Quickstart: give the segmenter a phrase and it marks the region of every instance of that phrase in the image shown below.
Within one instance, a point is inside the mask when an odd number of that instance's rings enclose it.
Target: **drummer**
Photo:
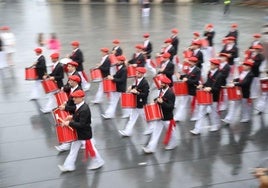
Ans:
[[[62,64],[59,61],[59,53],[54,53],[50,55],[52,63],[53,63],[52,71],[50,74],[42,76],[44,80],[47,79],[55,81],[58,87],[58,89],[60,89],[64,86],[63,85],[64,72]],[[48,113],[52,111],[53,109],[57,107],[54,95],[54,92],[52,92],[46,95],[48,95],[48,101],[45,106],[40,109],[43,113]]]
[[[240,103],[240,101],[232,101],[230,104],[227,115],[226,114],[225,118],[221,120],[227,124],[233,123],[234,119],[235,111],[238,107],[241,106],[241,118],[240,122],[243,123],[249,122],[251,119],[251,107],[249,97],[250,99],[250,86],[253,79],[254,75],[251,70],[253,66],[253,61],[251,60],[246,60],[243,64],[243,70],[239,76],[239,78],[234,79],[234,81],[229,84],[229,87],[239,86],[242,90],[242,97],[243,95],[242,101],[242,105],[240,105]]]
[[[170,59],[171,56],[170,53],[167,52],[167,53],[162,54],[163,61],[162,62],[160,69],[158,70],[158,74],[163,74],[167,76],[171,81],[170,87],[172,87],[173,83],[172,77],[174,73],[174,65],[172,61]]]
[[[114,47],[113,45],[111,53],[115,55],[115,56],[119,56],[123,55],[123,51],[121,47],[120,46],[120,41],[118,39],[114,39],[112,43],[113,43]]]
[[[213,103],[210,105],[199,105],[198,112],[198,116],[194,129],[190,131],[191,133],[195,135],[199,135],[202,131],[202,127],[203,121],[206,117],[207,111],[211,112],[209,113],[209,117],[211,121],[210,131],[217,131],[220,127],[220,117],[218,113],[218,103],[220,95],[220,90],[222,85],[223,86],[224,85],[224,81],[223,76],[219,70],[220,60],[215,58],[211,58],[213,59],[210,59],[210,70],[208,74],[207,81],[202,85],[197,86],[198,89],[203,89],[203,91],[212,93],[213,97]],[[212,109],[208,110],[208,108]]]
[[[109,56],[109,49],[107,48],[102,48],[100,49],[102,56],[101,62],[96,65],[96,68],[100,69],[102,76],[102,78],[106,78],[110,73],[110,66],[111,64]],[[96,94],[94,100],[90,101],[94,104],[102,103],[104,94],[103,89],[103,81],[99,82],[99,86]]]
[[[80,78],[79,86],[81,86],[81,79],[80,75],[77,71],[76,68],[78,65],[78,63],[73,61],[69,62],[68,61],[67,66],[68,76],[76,75],[77,76]],[[69,96],[71,87],[68,80],[67,82],[64,86],[63,88],[64,92],[66,92]]]
[[[104,165],[104,161],[96,149],[92,140],[91,118],[91,114],[89,106],[86,104],[84,100],[85,96],[85,92],[81,90],[77,90],[71,94],[71,97],[73,97],[73,100],[76,106],[76,110],[74,114],[72,116],[68,116],[63,122],[63,126],[69,126],[77,131],[78,139],[78,140],[72,142],[70,151],[63,165],[58,165],[59,169],[63,172],[68,172],[73,171],[76,169],[75,164],[79,150],[84,140],[86,143],[86,150],[85,148],[86,159],[88,158],[88,154],[91,158],[91,161],[89,166],[88,169],[92,170],[97,169],[103,166]]]
[[[128,88],[128,92],[133,93],[135,96],[136,94],[136,104],[137,104],[136,108],[132,109],[132,114],[131,112],[129,120],[128,122],[124,129],[125,130],[119,130],[119,133],[123,136],[127,137],[132,135],[133,129],[136,122],[139,116],[141,116],[145,121],[145,116],[143,108],[144,105],[147,104],[147,100],[149,93],[149,84],[147,80],[144,76],[144,75],[146,72],[146,68],[142,67],[137,67],[136,70],[136,79],[133,85]],[[143,133],[146,134],[150,134],[152,131],[152,125],[151,127],[149,122],[148,126],[149,126],[145,132]]]
[[[116,64],[117,68],[117,71],[113,76],[108,74],[107,79],[114,81],[116,85],[116,92],[111,92],[110,101],[109,100],[109,105],[104,114],[101,114],[104,119],[110,119],[115,117],[116,109],[122,92],[126,92],[127,82],[127,70],[125,64],[126,58],[123,56],[117,56],[117,60],[118,60]],[[123,113],[122,118],[126,118],[129,117],[129,110],[125,109],[122,109]]]
[[[133,55],[131,60],[128,61],[128,65],[130,66],[139,67],[144,67],[146,63],[146,60],[144,55],[143,52],[144,47],[143,44],[137,44],[135,47],[136,51]]]
[[[42,55],[42,50],[41,48],[37,48],[33,51],[35,51],[37,57],[36,62],[32,63],[34,64],[30,66],[33,67],[37,70],[36,71],[38,76],[38,78],[35,82],[34,86],[33,86],[31,95],[30,96],[30,100],[35,100],[39,98],[41,94],[40,93],[42,89],[41,80],[42,82],[43,77],[46,73],[47,72],[46,65],[46,60],[43,54]]]
[[[175,122],[173,119],[173,112],[175,100],[175,96],[172,90],[169,86],[171,84],[171,80],[165,76],[164,76],[160,78],[161,84],[161,89],[159,95],[155,100],[155,103],[159,104],[163,114],[163,119],[161,120],[155,120],[153,123],[153,132],[149,142],[147,146],[143,147],[143,152],[149,154],[149,153],[153,153],[156,151],[157,145],[163,128],[164,126],[167,130],[166,136],[164,141],[165,147],[166,150],[170,150],[174,149],[177,145],[175,129]]]
[[[77,70],[79,74],[80,74],[82,87],[84,91],[88,91],[90,87],[90,83],[88,83],[88,79],[84,71],[83,65],[84,59],[83,54],[80,48],[79,49],[80,43],[78,41],[74,41],[71,43],[73,50],[71,55],[69,55],[69,58],[78,63]]]
[[[76,106],[73,100],[73,97],[71,97],[72,93],[76,92],[74,91],[82,90],[81,86],[78,84],[81,83],[81,79],[80,76],[76,75],[72,75],[68,77],[68,83],[70,87],[69,96],[68,101],[60,106],[58,107],[61,111],[62,110],[69,112],[70,114],[74,114],[76,109]],[[70,142],[66,142],[54,147],[60,152],[61,152],[69,150],[71,146],[71,144]]]
[[[192,116],[191,120],[196,120],[197,112],[195,109],[195,104],[196,88],[199,84],[199,83],[201,76],[201,72],[200,68],[196,66],[196,64],[198,61],[199,60],[195,57],[190,57],[189,59],[188,57],[189,66],[189,70],[187,74],[183,75],[181,75],[178,73],[175,74],[179,80],[181,80],[187,83],[188,89],[188,94],[187,96],[183,96],[183,100],[181,100],[181,102],[176,110],[176,112],[174,118],[177,121],[182,121],[186,115],[186,108],[187,110],[189,105],[191,102],[191,108]]]
[[[152,73],[154,76],[156,73],[156,71],[154,67],[152,67],[151,62],[151,54],[153,50],[153,46],[151,41],[150,40],[150,35],[149,33],[145,33],[144,35],[143,33],[143,40],[144,38],[143,46],[144,44],[143,53],[146,60],[146,64],[145,65],[146,69]]]

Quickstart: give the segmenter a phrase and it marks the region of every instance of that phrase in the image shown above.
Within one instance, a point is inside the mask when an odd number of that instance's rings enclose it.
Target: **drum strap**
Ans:
[[[196,101],[196,96],[193,96],[191,103],[191,113],[193,113],[195,109]]]
[[[85,162],[89,157],[89,155],[92,159],[93,158],[97,155],[96,154],[92,144],[91,140],[86,140],[85,147],[86,145],[85,152]]]
[[[163,142],[164,145],[167,145],[169,143],[171,136],[173,128],[174,126],[175,128],[176,124],[174,120],[175,119],[171,119],[169,123],[168,130],[166,132]]]

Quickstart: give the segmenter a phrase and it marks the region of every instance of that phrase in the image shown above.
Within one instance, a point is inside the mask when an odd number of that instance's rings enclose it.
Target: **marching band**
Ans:
[[[52,112],[55,119],[58,140],[61,145],[55,147],[59,151],[71,150],[63,165],[59,165],[60,170],[64,172],[75,170],[75,162],[79,148],[85,148],[85,153],[89,154],[93,159],[89,169],[96,169],[101,167],[104,163],[93,143],[91,129],[91,116],[89,106],[85,102],[86,91],[90,89],[90,85],[95,82],[100,84],[92,104],[102,104],[106,95],[109,99],[109,105],[101,116],[105,119],[116,118],[116,109],[121,98],[122,116],[129,118],[125,127],[118,133],[123,137],[130,137],[139,115],[146,123],[144,134],[151,136],[147,145],[143,148],[143,152],[147,154],[155,152],[164,126],[166,130],[163,142],[167,151],[177,147],[176,126],[190,115],[195,122],[194,129],[190,130],[191,135],[200,135],[205,127],[203,121],[207,114],[212,122],[209,127],[212,132],[219,131],[224,124],[232,124],[235,120],[235,111],[241,106],[241,123],[245,123],[251,120],[253,108],[260,114],[264,112],[268,102],[268,71],[264,68],[266,61],[263,54],[263,48],[260,40],[261,34],[254,34],[254,40],[249,48],[245,50],[245,57],[243,62],[239,62],[237,24],[232,24],[230,33],[225,36],[222,50],[216,55],[213,39],[215,33],[213,24],[207,24],[203,39],[199,33],[194,31],[194,38],[188,48],[183,51],[184,56],[183,61],[178,62],[179,46],[178,29],[172,29],[172,36],[165,40],[160,52],[155,55],[155,60],[152,54],[152,46],[149,33],[143,34],[144,42],[135,46],[136,51],[129,60],[125,57],[117,39],[113,41],[114,46],[111,51],[107,48],[101,48],[102,57],[99,63],[87,72],[83,66],[83,55],[79,47],[81,42],[72,41],[73,53],[67,57],[72,59],[65,64],[61,64],[59,52],[50,55],[53,64],[52,71],[49,75],[44,67],[45,61],[40,47],[35,49],[37,57],[36,63],[25,69],[26,80],[36,80],[36,85],[31,98],[37,100],[40,96],[36,88],[43,86],[45,92],[49,97],[49,101],[41,110],[45,113]],[[149,80],[152,78],[146,75],[149,70],[152,74],[155,87],[159,89],[159,93],[152,103],[149,99],[151,94]],[[63,86],[64,68],[67,68],[68,82]],[[228,110],[224,119],[219,111]],[[90,72],[90,83],[87,76]],[[130,87],[126,85],[131,82]]]

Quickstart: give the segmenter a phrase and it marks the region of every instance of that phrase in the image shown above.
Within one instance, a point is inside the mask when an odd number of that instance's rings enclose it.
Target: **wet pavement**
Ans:
[[[90,105],[92,111],[94,135],[100,153],[106,162],[103,168],[95,171],[89,171],[82,160],[83,154],[81,150],[77,162],[77,170],[71,173],[62,174],[56,165],[62,164],[69,152],[59,153],[53,147],[58,144],[55,132],[54,121],[51,114],[42,114],[39,109],[46,99],[35,101],[29,101],[29,95],[33,82],[24,80],[24,68],[32,64],[35,58],[33,50],[36,46],[37,33],[42,32],[48,37],[49,32],[56,32],[62,44],[62,57],[71,52],[70,41],[79,40],[85,56],[85,67],[87,71],[100,61],[100,47],[112,47],[112,40],[116,38],[121,40],[124,53],[129,59],[134,50],[134,45],[141,42],[143,33],[150,32],[154,47],[154,53],[158,52],[165,38],[170,37],[170,30],[175,27],[179,28],[181,41],[180,52],[189,45],[193,31],[202,31],[205,24],[214,23],[216,30],[216,49],[219,50],[222,37],[226,35],[231,23],[238,23],[240,32],[239,46],[241,50],[249,46],[252,33],[259,32],[264,21],[265,11],[261,9],[242,7],[233,7],[230,16],[222,16],[222,5],[203,5],[177,6],[171,5],[153,6],[150,17],[142,17],[139,6],[118,5],[118,6],[61,4],[55,5],[41,5],[31,1],[13,1],[6,4],[0,4],[0,25],[9,25],[16,36],[17,41],[14,67],[6,70],[1,70],[0,95],[0,187],[38,187],[42,188],[55,187],[62,187],[66,188],[81,187],[104,188],[114,186],[118,188],[122,187],[137,188],[152,187],[156,188],[175,187],[185,188],[196,187],[209,187],[218,188],[233,187],[237,188],[256,187],[257,182],[250,173],[250,168],[254,167],[262,160],[268,156],[268,117],[267,112],[260,116],[253,114],[251,123],[235,123],[228,127],[224,126],[219,132],[211,133],[205,128],[201,136],[192,136],[189,132],[195,123],[188,121],[177,124],[178,146],[174,151],[165,151],[160,143],[155,155],[144,155],[141,148],[148,142],[149,137],[142,134],[145,123],[138,119],[133,136],[129,138],[121,138],[117,130],[123,128],[127,120],[120,118],[120,108],[116,119],[104,120],[100,117],[107,105],[107,100],[101,105]],[[87,97],[88,104],[96,92],[97,84],[93,83]],[[151,90],[151,98],[157,91]]]

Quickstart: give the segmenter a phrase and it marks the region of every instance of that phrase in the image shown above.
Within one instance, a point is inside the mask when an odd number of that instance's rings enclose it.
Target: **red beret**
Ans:
[[[172,33],[177,34],[178,33],[178,29],[175,28],[171,30]]]
[[[195,57],[193,56],[187,59],[192,62],[197,62],[199,60]]]
[[[101,48],[101,51],[107,53],[109,52],[109,49],[107,48]]]
[[[227,36],[227,40],[235,40],[237,39],[233,36],[229,36],[228,38]]]
[[[151,37],[150,36],[150,34],[148,33],[146,33],[142,36],[145,38]]]
[[[170,58],[171,54],[167,52],[168,53],[165,53],[161,56],[164,58]]]
[[[213,28],[213,24],[207,24],[207,28]]]
[[[78,83],[82,80],[81,79],[78,75],[72,75],[68,77],[70,81],[71,80],[74,81]]]
[[[260,45],[255,45],[251,47],[254,49],[262,49],[264,48]]]
[[[67,65],[69,65],[69,64],[76,67],[78,66],[78,63],[74,61],[70,61],[72,62],[68,62]]]
[[[119,44],[121,42],[117,39],[116,39],[114,40],[113,41],[114,44]]]
[[[198,41],[194,41],[193,40],[192,45],[197,45],[201,46],[202,44],[200,40],[196,40]]]
[[[144,49],[144,46],[141,44],[137,44],[135,47],[135,48],[140,49]]]
[[[261,34],[257,33],[256,33],[252,36],[256,38],[261,38]]]
[[[10,30],[9,26],[3,26],[2,25],[1,30],[6,30],[4,31]]]
[[[234,23],[230,26],[233,28],[237,28],[239,26],[235,23]]]
[[[195,32],[192,34],[199,37],[200,35],[200,33],[199,32]]]
[[[85,92],[82,90],[78,90],[76,91],[72,93],[71,92],[71,97],[77,98],[84,97],[85,96]]]
[[[146,69],[145,67],[136,67],[136,71],[141,72],[139,73],[145,74],[147,70]]]
[[[164,43],[171,43],[172,41],[172,39],[170,38],[166,38],[168,39],[165,39]]]
[[[250,59],[246,60],[244,63],[243,61],[243,65],[250,66],[251,68],[254,64],[254,62]]]
[[[60,53],[54,53],[49,56],[53,59],[58,59],[60,55],[58,54]]]
[[[33,50],[37,53],[42,53],[42,49],[40,48],[36,48]]]
[[[210,61],[211,63],[216,65],[220,65],[220,60],[216,58],[211,58]]]
[[[70,44],[73,46],[79,46],[81,44],[77,41],[74,41]]]
[[[123,55],[119,56],[116,57],[118,61],[125,61],[126,60],[125,56],[121,56]]]
[[[171,83],[171,81],[168,77],[164,75],[165,76],[162,76],[159,78],[162,83],[169,84]]]

